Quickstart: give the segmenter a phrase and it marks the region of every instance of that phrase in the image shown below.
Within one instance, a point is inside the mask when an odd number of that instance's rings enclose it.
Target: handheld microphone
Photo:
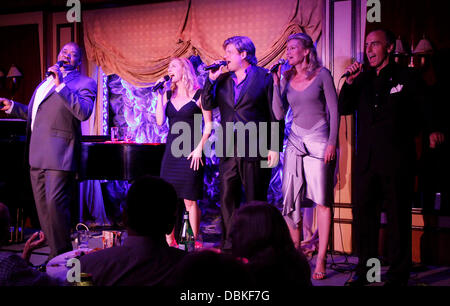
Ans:
[[[281,58],[282,59],[279,59],[277,63],[270,69],[270,73],[274,73],[277,72],[278,69],[280,65],[284,65],[286,62],[286,60]]]
[[[348,77],[353,74],[354,73],[352,73],[348,71],[344,73],[341,77],[341,78]],[[360,70],[353,72],[355,73],[359,71]]]
[[[54,77],[54,73],[50,71],[47,71],[45,75],[46,77],[50,77],[52,74]],[[59,65],[57,66],[62,67],[64,65],[64,61],[57,61],[56,65]]]
[[[363,66],[362,68],[361,66],[361,68],[353,72],[348,71],[344,73],[341,77],[341,79],[345,77],[345,78],[357,73],[360,71],[362,71]],[[364,63],[360,63],[363,64],[364,66]]]
[[[213,71],[217,70],[222,66],[228,65],[226,61],[219,61],[221,62],[217,63],[207,66],[203,68],[204,71],[213,70]]]
[[[164,77],[164,81],[162,81],[156,84],[152,89],[153,93],[154,92],[159,89],[162,88],[165,83],[166,82],[170,80],[172,78],[168,75],[165,75]]]

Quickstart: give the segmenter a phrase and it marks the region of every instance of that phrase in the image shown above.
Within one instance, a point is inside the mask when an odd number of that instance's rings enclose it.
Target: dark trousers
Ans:
[[[241,158],[223,158],[220,162],[219,166],[220,188],[220,202],[222,218],[222,245],[223,249],[231,249],[230,229],[233,216],[236,209],[239,208],[241,202],[242,186],[244,190],[246,203],[254,200],[263,201],[267,201],[267,193],[270,181],[271,173],[272,168],[260,168],[260,161],[247,161]]]
[[[391,264],[386,276],[390,279],[399,280],[408,280],[411,266],[411,214],[414,182],[411,169],[406,168],[388,173],[380,173],[374,166],[362,173],[357,174],[355,178],[356,198],[355,206],[353,211],[355,224],[354,233],[359,260],[356,272],[363,276],[370,267],[366,267],[368,258],[378,258],[378,243],[382,205],[386,209],[387,224],[387,233],[388,259]]]
[[[50,249],[49,260],[59,254],[72,250],[72,246],[71,242],[70,233],[71,228],[70,207],[74,189],[75,180],[72,172],[49,170],[34,168],[30,168],[30,174],[31,182],[37,211],[41,228],[43,231]]]

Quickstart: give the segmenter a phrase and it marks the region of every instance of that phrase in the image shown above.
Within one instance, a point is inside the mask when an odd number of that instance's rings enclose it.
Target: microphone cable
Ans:
[[[341,247],[342,251],[337,251],[333,250],[330,252],[331,260],[330,269],[339,273],[350,273],[350,275],[346,281],[348,281],[352,276],[356,268],[356,264],[350,262],[349,259],[350,255],[345,252],[345,248],[343,240],[342,228],[341,219],[341,211],[342,207],[339,207],[338,219],[339,221],[339,234],[341,243]],[[345,124],[345,139],[348,140],[347,117],[344,118]],[[340,256],[344,256],[344,262],[336,262],[334,256],[335,255]],[[338,166],[338,182],[340,187],[341,179],[340,168]],[[339,188],[338,195],[338,203],[341,203],[341,191]],[[334,220],[335,210],[336,208],[334,204],[332,209],[333,213],[332,215]],[[341,88],[340,85],[343,78],[340,78],[338,82],[338,88]],[[340,153],[338,157],[340,159]],[[352,221],[353,219],[353,215],[352,213]],[[353,232],[352,237],[353,239]],[[353,213],[353,207],[352,210]]]

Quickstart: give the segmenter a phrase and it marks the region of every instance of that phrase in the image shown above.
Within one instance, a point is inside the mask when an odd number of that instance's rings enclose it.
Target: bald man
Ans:
[[[429,135],[431,148],[444,141],[443,134],[435,130],[427,94],[421,78],[415,71],[399,65],[392,61],[390,56],[395,49],[395,35],[388,30],[381,29],[370,32],[366,37],[365,50],[369,68],[363,72],[361,63],[355,63],[347,68],[348,75],[339,95],[340,115],[357,114],[357,148],[355,156],[354,178],[355,190],[355,204],[353,209],[355,238],[359,260],[355,276],[345,284],[349,286],[361,286],[369,284],[367,276],[371,265],[369,260],[377,258],[381,209],[384,204],[387,218],[387,239],[390,266],[387,275],[386,286],[406,286],[409,280],[411,267],[411,213],[414,191],[414,169],[416,157],[415,138],[424,127],[433,132]]]
[[[82,49],[75,43],[71,42],[65,45],[58,54],[58,61],[63,65],[54,65],[47,70],[51,75],[42,81],[36,89],[28,106],[8,99],[0,98],[0,110],[17,117],[27,119],[27,152],[29,157],[30,173],[32,187],[40,224],[51,250],[48,260],[62,253],[72,250],[70,235],[70,205],[75,184],[75,173],[78,167],[79,159],[81,131],[81,121],[87,120],[93,111],[96,95],[96,82],[92,79],[81,75],[77,68],[81,65]]]

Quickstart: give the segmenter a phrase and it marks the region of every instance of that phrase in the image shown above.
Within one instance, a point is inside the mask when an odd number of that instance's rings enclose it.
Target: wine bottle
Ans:
[[[179,249],[184,250],[188,252],[190,252],[194,251],[195,247],[195,240],[192,228],[189,221],[189,213],[187,210],[184,214],[182,228],[180,233],[179,244]]]

